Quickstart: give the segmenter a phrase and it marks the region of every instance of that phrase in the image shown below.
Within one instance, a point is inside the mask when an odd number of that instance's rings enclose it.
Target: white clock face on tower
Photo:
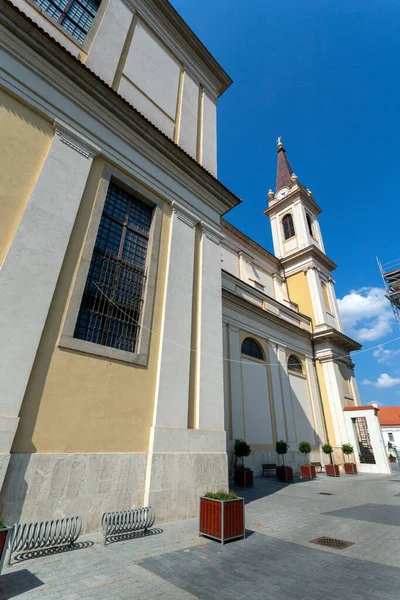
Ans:
[[[286,196],[287,196],[289,189],[285,187],[281,189],[280,189],[278,193],[276,194],[276,198],[280,200]]]

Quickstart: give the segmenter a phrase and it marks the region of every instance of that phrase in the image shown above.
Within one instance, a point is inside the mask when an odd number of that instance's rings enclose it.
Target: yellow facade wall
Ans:
[[[52,141],[53,135],[52,125],[40,116],[11,96],[0,90],[0,154],[1,158],[0,179],[0,265],[2,264],[34,186]]]
[[[288,293],[290,300],[298,305],[300,313],[301,313],[311,318],[314,324],[315,320],[314,313],[310,291],[308,281],[307,274],[303,272],[299,272],[290,276],[288,276],[286,281],[287,285]]]
[[[318,361],[316,361],[316,365],[319,387],[322,399],[323,409],[324,409],[325,421],[330,444],[334,446],[336,443],[330,406],[324,375],[321,363]]]
[[[157,360],[159,347],[159,336],[152,334],[148,366],[144,367],[86,354],[58,347],[59,339],[91,214],[97,189],[105,164],[102,159],[97,158],[93,163],[46,323],[20,414],[20,422],[12,450],[14,452],[77,453],[147,452],[154,405]],[[157,332],[161,330],[162,296],[165,281],[169,220],[169,216],[164,214],[163,219],[152,329]]]

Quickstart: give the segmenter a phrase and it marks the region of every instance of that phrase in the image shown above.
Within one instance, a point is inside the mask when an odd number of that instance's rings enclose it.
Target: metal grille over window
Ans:
[[[73,337],[94,343],[134,353],[137,345],[145,279],[145,264],[152,213],[152,209],[113,183],[111,183],[108,190],[81,305]]]
[[[37,5],[72,35],[76,39],[81,43],[83,42],[89,29],[98,10],[101,0],[34,0]]]
[[[289,213],[283,217],[282,222],[284,234],[284,239],[286,240],[294,236],[295,235],[295,231],[294,226],[292,215]]]
[[[302,364],[300,360],[294,355],[290,355],[288,359],[288,370],[293,371],[298,373],[302,373]]]
[[[242,342],[241,352],[246,355],[260,360],[264,360],[263,352],[258,342],[251,338],[247,338]]]
[[[369,464],[376,464],[375,458],[370,440],[366,418],[364,417],[357,417],[352,419],[356,432],[358,442],[359,450],[360,463]]]

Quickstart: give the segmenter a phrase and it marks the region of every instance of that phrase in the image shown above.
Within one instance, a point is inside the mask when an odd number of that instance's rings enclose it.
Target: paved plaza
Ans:
[[[152,535],[112,543],[104,548],[98,534],[82,538],[81,547],[73,551],[46,555],[16,562],[3,570],[0,580],[0,600],[19,598],[30,600],[102,600],[195,600],[263,599],[277,600],[400,600],[400,472],[395,467],[392,476],[360,475],[330,479],[321,474],[315,482],[300,481],[287,485],[278,483],[271,478],[256,478],[254,488],[239,491],[246,499],[246,539],[223,545],[198,536],[198,520],[194,519],[159,525]],[[309,543],[320,536],[339,538],[354,544],[343,550],[335,550]]]

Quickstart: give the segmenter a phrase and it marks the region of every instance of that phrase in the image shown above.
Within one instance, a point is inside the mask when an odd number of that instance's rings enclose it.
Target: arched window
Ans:
[[[303,370],[301,361],[294,355],[290,355],[287,362],[288,366],[288,369],[293,372],[300,373],[302,373]]]
[[[306,217],[306,218],[310,235],[313,237],[314,237],[313,232],[313,225],[312,220],[309,214],[307,212]]]
[[[284,234],[284,239],[286,240],[294,236],[295,232],[292,215],[289,213],[283,217],[282,222]]]
[[[264,355],[261,347],[258,342],[253,339],[248,337],[243,341],[241,349],[242,354],[260,360],[264,360]]]

